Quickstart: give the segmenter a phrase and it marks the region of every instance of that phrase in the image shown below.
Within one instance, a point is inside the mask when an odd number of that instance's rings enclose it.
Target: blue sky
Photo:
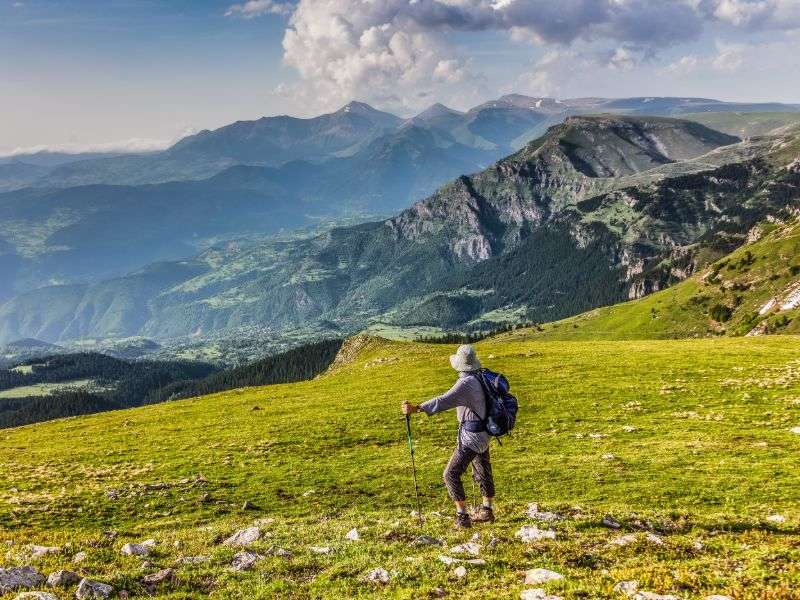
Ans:
[[[690,95],[735,100],[800,102],[800,0],[461,0],[364,0],[134,1],[0,0],[0,151],[42,146],[85,150],[109,144],[124,147],[157,147],[192,130],[216,127],[232,121],[282,113],[306,116],[337,108],[353,97],[402,114],[410,114],[437,100],[461,109],[512,91],[533,95],[574,96]]]

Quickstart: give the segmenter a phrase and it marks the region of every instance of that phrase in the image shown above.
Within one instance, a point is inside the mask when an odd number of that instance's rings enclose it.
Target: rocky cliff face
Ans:
[[[690,274],[699,260],[726,252],[742,243],[754,222],[800,206],[800,181],[790,165],[800,154],[800,129],[743,142],[684,120],[603,116],[571,118],[515,154],[474,175],[461,177],[390,220],[334,230],[315,239],[250,247],[225,254],[204,255],[192,264],[204,266],[184,279],[160,277],[169,283],[154,291],[140,279],[136,288],[150,295],[125,304],[119,296],[130,297],[131,277],[103,283],[101,307],[95,285],[73,294],[53,320],[26,317],[24,328],[17,325],[39,296],[16,298],[0,309],[0,336],[60,339],[66,335],[104,337],[107,322],[115,323],[114,334],[168,338],[265,325],[279,333],[310,325],[350,332],[375,321],[414,325],[458,326],[485,323],[510,310],[529,319],[548,320],[655,291]],[[93,309],[77,320],[75,314],[82,305]],[[134,322],[136,331],[117,331]]]

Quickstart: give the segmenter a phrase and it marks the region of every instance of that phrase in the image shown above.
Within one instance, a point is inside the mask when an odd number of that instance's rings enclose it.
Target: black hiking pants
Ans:
[[[450,498],[454,501],[465,501],[466,497],[464,487],[461,479],[471,462],[473,479],[479,486],[483,497],[495,497],[495,490],[488,448],[484,453],[479,453],[460,443],[454,451],[444,471],[444,482]]]

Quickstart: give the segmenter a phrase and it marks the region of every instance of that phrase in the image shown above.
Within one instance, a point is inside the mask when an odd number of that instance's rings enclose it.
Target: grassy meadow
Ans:
[[[721,593],[736,598],[797,598],[800,587],[800,435],[791,431],[800,425],[800,339],[792,336],[684,340],[610,341],[487,340],[476,345],[486,365],[507,374],[522,404],[517,430],[492,452],[498,489],[497,524],[452,531],[451,512],[440,476],[453,445],[456,427],[454,415],[413,416],[425,524],[409,516],[415,502],[400,401],[422,401],[448,388],[454,377],[446,359],[453,347],[362,338],[349,341],[332,370],[310,382],[231,391],[217,395],[0,431],[0,539],[5,545],[5,566],[31,564],[46,573],[65,567],[114,586],[115,591],[166,598],[520,598],[526,570],[542,566],[565,577],[539,586],[563,598],[623,598],[613,587],[622,580],[638,580],[640,589],[690,599]],[[221,539],[257,522],[263,535],[250,548],[263,557],[250,571],[232,572],[228,566],[237,549],[220,544]],[[448,548],[470,540],[475,533],[485,565],[442,563],[440,555],[464,558]],[[527,543],[514,536],[518,528],[530,524],[556,531],[556,539]],[[158,542],[147,560],[120,554],[121,545],[151,538]],[[146,590],[141,577],[165,567],[174,567],[177,581]],[[544,524],[525,515],[531,501],[566,518]],[[29,544],[61,547],[60,553],[33,560],[27,557]],[[381,566],[391,577],[387,584],[364,581],[366,573]],[[441,539],[445,547],[414,544],[421,533]],[[621,522],[619,531],[600,524],[606,514]],[[347,541],[344,534],[355,526],[362,539]],[[76,566],[71,557],[85,551],[86,559]],[[183,558],[197,556],[208,559],[192,565]],[[310,547],[330,548],[330,554],[316,554]],[[455,566],[466,566],[466,576],[456,576]],[[630,533],[627,545],[613,542]],[[75,589],[55,592],[71,598]]]

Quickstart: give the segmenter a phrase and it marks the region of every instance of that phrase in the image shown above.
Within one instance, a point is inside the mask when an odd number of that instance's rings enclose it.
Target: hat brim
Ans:
[[[451,367],[455,370],[461,372],[476,371],[481,368],[481,364],[478,358],[476,356],[473,362],[469,362],[462,357],[456,354],[449,356]]]

